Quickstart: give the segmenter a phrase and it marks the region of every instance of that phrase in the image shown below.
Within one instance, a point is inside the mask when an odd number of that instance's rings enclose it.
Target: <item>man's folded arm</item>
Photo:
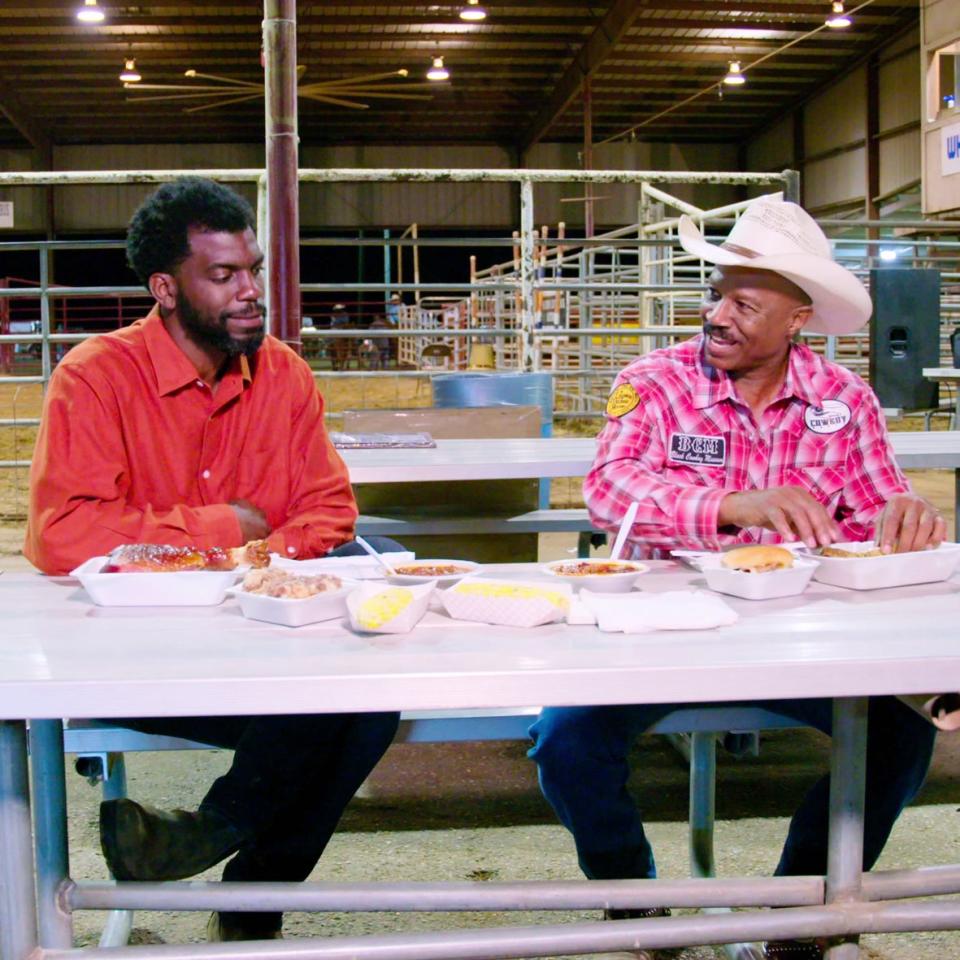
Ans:
[[[599,439],[597,457],[584,483],[584,497],[593,521],[599,528],[617,531],[632,500],[638,501],[639,508],[630,539],[645,541],[652,546],[717,548],[717,520],[720,503],[730,491],[702,485],[678,483],[664,478],[664,449],[655,423],[632,424],[628,432],[622,421],[611,418]]]
[[[50,574],[64,574],[90,557],[100,555],[122,543],[148,542],[207,547],[240,545],[242,538],[234,511],[227,503],[193,507],[178,505],[169,509],[137,508],[128,503],[124,492],[129,477],[121,430],[109,427],[118,420],[110,405],[81,378],[66,367],[58,370],[51,382],[31,468],[29,514],[24,553],[36,567]]]
[[[292,472],[289,482],[289,505],[286,520],[273,531],[268,540],[271,550],[284,556],[303,559],[323,556],[331,549],[353,538],[358,512],[346,465],[332,444],[324,426],[322,398],[313,381],[312,373],[304,364],[304,369],[295,372],[306,380],[301,385],[305,397],[291,425],[290,435]]]

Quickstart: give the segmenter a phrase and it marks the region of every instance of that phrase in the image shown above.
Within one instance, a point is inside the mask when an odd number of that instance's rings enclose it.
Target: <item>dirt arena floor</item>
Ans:
[[[318,881],[575,879],[579,876],[571,841],[542,799],[522,743],[395,745],[375,773],[366,791],[349,805],[340,829],[312,877]],[[773,870],[795,800],[826,767],[826,740],[815,732],[800,730],[765,733],[759,758],[720,757],[717,808],[717,855],[720,874],[764,875]],[[941,738],[926,787],[915,805],[902,816],[881,861],[880,868],[960,862],[960,739]],[[687,771],[684,763],[662,738],[647,737],[637,747],[631,786],[641,799],[662,877],[686,876]],[[345,935],[512,924],[577,921],[598,914],[565,912],[558,914],[289,914],[284,927],[287,937]],[[230,758],[221,750],[134,755],[127,759],[130,796],[163,807],[193,808]],[[71,873],[78,879],[106,879],[97,833],[99,790],[68,770]],[[379,383],[355,378],[320,383],[330,409],[430,405],[429,388],[399,377]],[[0,470],[0,571],[30,569],[20,554],[26,508],[26,470]],[[950,960],[960,957],[960,932],[864,937],[862,955],[870,960]],[[194,913],[140,913],[135,917],[134,943],[173,943],[203,940],[206,915]],[[21,420],[38,417],[41,399],[39,385],[0,386],[0,419]],[[953,477],[951,471],[921,471],[910,474],[917,490],[934,501],[953,523]],[[29,460],[35,437],[35,427],[0,428],[0,460]],[[540,537],[541,560],[565,556],[575,543],[573,534]],[[578,479],[553,483],[554,506],[582,506]],[[77,944],[95,943],[103,917],[89,913],[76,917]],[[560,424],[556,432],[594,433],[596,423]],[[706,960],[716,955],[710,948],[690,948],[681,960]],[[922,418],[893,421],[891,429],[921,429]]]

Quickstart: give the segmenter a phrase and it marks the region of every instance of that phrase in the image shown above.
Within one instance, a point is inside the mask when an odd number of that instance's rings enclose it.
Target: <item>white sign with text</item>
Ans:
[[[0,228],[13,228],[14,224],[14,201],[0,201]]]

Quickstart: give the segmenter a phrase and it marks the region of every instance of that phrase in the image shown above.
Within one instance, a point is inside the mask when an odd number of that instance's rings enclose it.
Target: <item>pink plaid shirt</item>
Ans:
[[[779,534],[760,528],[717,528],[719,504],[729,492],[793,485],[807,489],[839,523],[843,540],[863,540],[871,536],[871,524],[891,496],[911,489],[894,460],[877,397],[858,376],[799,345],[791,346],[788,373],[779,393],[757,422],[748,406],[740,400],[729,375],[702,363],[702,335],[674,347],[656,351],[634,361],[619,374],[613,389],[629,383],[640,402],[621,416],[610,416],[600,434],[596,459],[584,483],[584,496],[593,521],[601,528],[617,531],[632,499],[641,503],[625,552],[635,558],[667,556],[670,549],[718,549],[734,543],[781,542]]]

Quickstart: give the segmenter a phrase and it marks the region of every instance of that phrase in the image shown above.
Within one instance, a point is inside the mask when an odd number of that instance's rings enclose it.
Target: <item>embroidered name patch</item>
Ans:
[[[847,404],[839,400],[832,399],[824,401],[822,407],[808,406],[804,413],[804,417],[807,427],[812,431],[819,434],[829,434],[836,433],[849,423],[851,418],[851,410]]]
[[[620,417],[633,410],[639,403],[639,397],[634,387],[627,382],[617,387],[608,398],[606,409],[608,415],[614,417]]]
[[[680,434],[674,433],[670,435],[669,460],[676,463],[713,466],[724,466],[726,458],[726,442],[724,437]]]

